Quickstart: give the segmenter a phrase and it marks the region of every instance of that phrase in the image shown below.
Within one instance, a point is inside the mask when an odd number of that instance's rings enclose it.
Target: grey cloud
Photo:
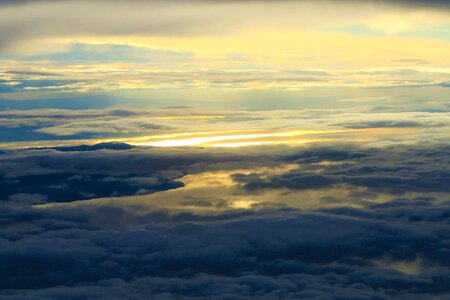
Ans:
[[[188,72],[182,72],[173,65],[164,70],[157,70],[149,72],[138,65],[134,65],[136,69],[130,68],[125,68],[113,75],[93,70],[96,74],[94,79],[91,73],[63,74],[59,79],[57,74],[43,75],[46,73],[35,74],[31,71],[23,70],[4,73],[12,78],[5,80],[0,80],[0,93],[23,92],[29,92],[31,87],[34,91],[43,91],[51,89],[55,92],[85,92],[86,86],[94,92],[103,91],[119,90],[127,83],[134,83],[138,79],[141,88],[147,88],[151,86],[170,87],[175,88],[196,86],[200,81],[212,86],[222,85],[227,87],[244,88],[253,83],[269,84],[275,82],[287,85],[314,83],[333,83],[337,78],[330,75],[325,75],[321,72],[305,70],[272,72],[271,70],[236,71],[229,70],[221,71],[212,69],[203,71],[195,70]],[[85,54],[77,52],[73,55],[61,54],[63,63],[67,64],[80,61],[80,59],[85,63],[90,61]],[[96,56],[96,61],[109,62],[108,54],[96,48],[97,46],[90,46],[92,52],[90,55]],[[127,57],[134,56],[132,51],[135,47],[129,46],[130,50],[118,51],[122,54],[110,53],[116,61],[127,61],[127,59],[122,59],[123,53],[127,53]],[[35,57],[34,59],[54,60],[56,57]],[[164,59],[158,59],[159,63],[165,64]],[[149,49],[145,49],[141,52],[153,52]],[[66,80],[70,75],[74,80]],[[109,46],[113,48],[114,44]]]
[[[296,189],[300,190],[305,189],[320,189],[331,186],[339,182],[339,181],[330,176],[317,175],[311,174],[298,174],[293,172],[285,175],[280,178],[272,178],[267,181],[263,180],[254,174],[250,175],[236,174],[233,177],[234,180],[242,184],[243,183],[246,189],[251,190],[257,191],[266,188],[281,188]]]
[[[246,151],[238,154],[232,150],[186,149],[181,150],[138,147],[132,147],[125,144],[105,143],[92,146],[57,147],[52,149],[37,149],[9,151],[0,155],[1,196],[6,198],[19,193],[48,195],[48,202],[62,202],[87,199],[98,197],[109,197],[150,193],[184,186],[176,180],[186,174],[224,169],[231,170],[247,166],[252,167],[290,163],[298,163],[300,167],[278,175],[268,173],[234,174],[232,179],[249,192],[258,192],[265,189],[318,190],[338,185],[358,186],[368,188],[365,196],[361,191],[353,193],[353,198],[361,197],[370,199],[378,193],[401,194],[409,192],[428,193],[440,192],[445,193],[450,191],[446,183],[450,180],[448,169],[450,155],[448,147],[438,144],[428,147],[402,147],[398,146],[383,148],[361,149],[353,147],[314,148],[297,151],[291,148],[290,153],[272,154],[281,148],[274,147],[261,152]],[[184,205],[199,206],[213,206],[207,199],[187,199]],[[335,162],[330,164],[322,164],[322,162]]]
[[[7,142],[22,139],[79,139],[121,137],[125,137],[134,134],[144,135],[161,134],[171,131],[197,132],[200,127],[204,126],[213,131],[221,131],[225,128],[239,132],[244,127],[250,130],[273,130],[278,131],[299,129],[324,130],[348,128],[353,129],[378,128],[415,128],[430,140],[441,141],[445,139],[445,129],[450,121],[448,111],[430,111],[419,109],[415,111],[404,111],[395,105],[391,110],[374,112],[368,108],[350,114],[349,108],[323,109],[313,110],[303,109],[286,111],[274,110],[272,105],[271,110],[261,111],[248,110],[243,109],[234,111],[204,108],[200,109],[192,107],[156,107],[152,109],[144,107],[127,107],[113,106],[103,109],[46,109],[6,110],[0,111],[0,138]],[[25,109],[28,104],[32,109],[38,100],[31,101],[11,101],[20,103]],[[395,139],[408,139],[415,141],[418,135],[403,135],[397,134]],[[93,97],[91,102],[97,102],[97,98]],[[215,118],[202,118],[208,115]],[[69,103],[60,99],[61,103]],[[357,130],[351,132],[357,135]],[[86,101],[92,98],[87,96]]]
[[[104,149],[113,150],[129,150],[135,148],[131,145],[129,145],[125,143],[111,142],[103,142],[105,143],[101,143],[93,145],[83,145],[75,146],[55,147],[51,148],[58,151],[67,152],[74,151],[89,151],[106,150]]]
[[[387,120],[385,121],[376,121],[356,122],[344,124],[337,124],[337,125],[348,128],[362,129],[363,128],[407,128],[422,127],[426,128],[433,127],[445,127],[450,124],[439,122],[433,122],[425,121],[427,122],[413,121],[401,121]]]
[[[303,166],[280,175],[260,174],[234,174],[233,179],[248,190],[256,191],[267,188],[272,189],[286,188],[295,190],[312,189],[319,189],[339,184],[346,184],[366,187],[376,192],[398,193],[415,192],[439,192],[446,193],[450,192],[450,188],[447,184],[450,180],[449,164],[450,150],[445,144],[435,149],[420,149],[395,147],[380,149],[359,150],[355,149],[340,150],[332,149],[320,149],[302,152],[285,157],[286,161],[293,161],[304,164],[331,161],[343,162],[339,164]]]
[[[191,116],[193,117],[203,114],[192,109],[174,110],[161,108],[152,110],[143,108],[141,109],[134,109],[115,107],[101,110],[95,109],[76,110],[54,109],[16,110],[10,110],[0,111],[0,126],[11,128],[30,128],[36,132],[59,136],[67,136],[85,133],[99,134],[116,133],[143,132],[148,132],[152,130],[166,130],[175,126],[165,121],[158,120],[158,117],[185,116]]]
[[[44,203],[47,201],[48,197],[45,195],[40,194],[36,194],[16,193],[18,194],[13,194],[8,197],[8,201],[10,201],[14,203],[25,204],[37,204]]]
[[[450,121],[448,113],[444,111],[429,111],[426,109],[414,111],[403,111],[400,113],[394,113],[385,108],[370,107],[372,111],[380,110],[376,113],[348,113],[334,114],[331,123],[335,126],[357,129],[374,128],[441,128],[443,129],[449,125]]]
[[[337,299],[425,299],[445,297],[450,291],[446,283],[450,273],[444,266],[448,264],[448,204],[423,206],[421,200],[411,200],[388,207],[372,207],[369,211],[354,209],[339,209],[306,213],[282,210],[267,212],[205,217],[193,215],[183,217],[162,212],[155,212],[140,217],[130,215],[118,208],[105,207],[93,210],[67,210],[2,209],[2,221],[9,229],[0,231],[2,247],[0,254],[2,261],[0,271],[3,299],[57,299],[76,294],[78,298],[110,299],[151,297],[157,299],[231,299],[327,299],[331,297]],[[406,262],[415,260],[419,255],[422,261],[419,274],[414,276],[379,267],[373,262],[380,259]]]
[[[260,188],[284,186],[292,189],[319,188],[346,178],[348,184],[363,185],[377,191],[405,189],[426,194],[431,191],[445,191],[444,181],[448,181],[449,147],[444,145],[399,146],[381,149],[366,149],[353,146],[313,147],[306,149],[288,149],[281,147],[260,150],[176,149],[133,148],[118,151],[116,145],[108,144],[90,148],[36,149],[6,151],[0,155],[0,178],[11,182],[0,189],[13,188],[17,182],[22,191],[15,191],[0,203],[0,299],[121,299],[126,298],[181,299],[444,299],[450,295],[449,287],[450,203],[430,196],[394,198],[384,203],[367,202],[362,209],[347,206],[309,211],[299,211],[265,200],[249,210],[228,209],[221,213],[198,215],[194,213],[107,206],[36,208],[26,205],[36,200],[53,201],[55,192],[42,193],[43,186],[73,184],[86,193],[99,192],[83,188],[91,182],[100,191],[109,191],[111,183],[124,194],[130,188],[122,184],[143,184],[149,177],[174,180],[185,174],[211,170],[251,166],[265,166],[286,163],[299,163],[300,168],[279,175],[267,174],[235,175],[235,180],[246,185],[257,182]],[[205,195],[200,198],[187,198],[183,204],[187,206],[207,207],[214,204],[221,195]],[[397,268],[396,264],[411,264],[416,273]],[[42,192],[31,192],[34,183]],[[336,198],[323,201],[340,201]]]
[[[246,154],[237,155],[233,153],[209,152],[205,150],[194,150],[185,152],[147,148],[138,148],[122,143],[102,143],[95,145],[88,145],[9,151],[0,155],[0,200],[18,201],[17,194],[38,194],[47,195],[47,199],[37,199],[31,204],[36,204],[43,201],[48,202],[66,202],[103,197],[116,197],[152,193],[177,188],[185,186],[178,179],[187,173],[217,168],[232,168],[237,163],[244,165],[248,159],[255,164],[263,165],[266,155]]]
[[[212,207],[213,205],[213,203],[212,202],[205,199],[196,199],[188,198],[180,203],[181,205],[190,206],[207,207]]]
[[[3,51],[14,48],[14,43],[35,38],[86,35],[146,35],[150,34],[174,36],[187,35],[202,35],[227,33],[243,26],[263,24],[270,22],[277,24],[293,24],[286,21],[279,13],[295,17],[293,5],[307,5],[309,1],[162,1],[128,1],[125,6],[123,1],[14,1],[2,2],[0,14],[1,18],[0,45]],[[340,3],[346,6],[359,5],[373,6],[373,3],[385,5],[389,4],[400,4],[404,7],[410,7],[419,6],[445,8],[449,7],[448,1],[400,1],[320,1],[319,5],[326,5],[339,8]],[[302,26],[310,23],[317,24],[317,16],[311,18],[307,17],[296,20]],[[340,20],[347,18],[338,13],[325,17]],[[116,22],[116,15],[121,15],[121,22]],[[358,14],[351,17],[359,18]],[[65,22],[68,18],[72,22]]]
[[[53,126],[41,128],[36,130],[38,132],[60,136],[66,136],[75,135],[81,133],[99,133],[97,134],[111,133],[144,132],[150,130],[165,130],[170,129],[173,127],[168,125],[155,123],[155,121],[144,119],[132,119],[128,120],[122,120],[120,123],[116,120],[92,121],[82,121]]]
[[[7,74],[18,75],[38,76],[45,76],[43,77],[50,76],[64,76],[64,74],[58,73],[47,72],[41,71],[34,71],[16,70],[10,70],[12,71],[8,71],[4,72]]]

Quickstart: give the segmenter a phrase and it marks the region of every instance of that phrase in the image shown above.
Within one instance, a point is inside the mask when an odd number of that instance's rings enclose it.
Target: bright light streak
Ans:
[[[300,143],[315,141],[314,139],[305,139],[292,141],[292,138],[305,135],[326,134],[331,134],[344,132],[348,130],[323,130],[319,131],[309,130],[294,130],[292,131],[269,133],[242,134],[230,135],[221,135],[201,137],[195,137],[179,139],[173,139],[153,141],[139,142],[134,145],[141,146],[166,147],[198,146],[221,147],[236,147],[256,145],[289,143],[292,142],[297,144]],[[241,142],[219,143],[215,142],[231,141],[235,141],[237,140]],[[277,138],[277,140],[267,140],[267,139]]]

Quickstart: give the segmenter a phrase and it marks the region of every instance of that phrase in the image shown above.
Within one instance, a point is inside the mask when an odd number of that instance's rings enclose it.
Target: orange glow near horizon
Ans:
[[[135,145],[140,146],[167,147],[199,146],[222,147],[234,147],[255,145],[272,144],[291,143],[293,138],[294,138],[306,135],[327,134],[332,134],[345,132],[349,130],[316,130],[318,131],[310,130],[293,130],[293,131],[266,133],[245,134],[227,135],[221,135],[201,137],[191,137],[179,139],[172,139],[141,142],[135,143]],[[231,141],[228,143],[215,143],[218,142],[222,142],[224,141]],[[315,141],[311,139],[307,141]]]
[[[0,143],[0,148],[9,149],[16,149],[32,147],[40,148],[51,147],[60,147],[78,145],[92,145],[100,143],[113,142],[126,143],[134,146],[163,147],[198,147],[233,148],[249,146],[270,145],[277,145],[284,144],[293,146],[311,143],[336,141],[345,142],[366,142],[371,141],[375,142],[382,139],[387,136],[405,135],[416,133],[421,129],[413,128],[365,128],[363,129],[340,129],[318,130],[297,130],[277,131],[237,130],[223,130],[192,132],[178,132],[158,135],[123,138],[96,139],[76,140],[51,140],[20,142]]]

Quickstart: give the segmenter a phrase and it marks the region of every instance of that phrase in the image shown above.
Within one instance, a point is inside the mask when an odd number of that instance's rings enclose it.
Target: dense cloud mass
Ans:
[[[56,147],[52,149],[36,149],[8,151],[0,155],[0,196],[2,201],[11,201],[19,198],[33,201],[32,195],[37,195],[36,203],[42,203],[43,195],[46,202],[67,202],[86,199],[104,197],[117,197],[129,195],[144,194],[175,188],[182,187],[183,183],[176,180],[192,169],[203,170],[209,163],[243,163],[250,157],[255,158],[255,155],[240,155],[234,156],[230,153],[223,155],[216,155],[202,151],[191,154],[184,154],[178,151],[168,154],[164,151],[139,149],[135,149],[127,144],[113,143],[105,143],[91,146]],[[264,156],[257,158],[262,161]]]
[[[448,265],[450,234],[448,223],[450,214],[448,202],[434,207],[423,200],[397,200],[388,205],[368,207],[369,211],[354,209],[338,209],[319,212],[301,213],[290,210],[267,213],[238,213],[209,218],[188,214],[171,216],[161,212],[138,217],[130,216],[116,208],[103,208],[93,211],[70,210],[2,209],[1,253],[2,299],[66,299],[70,297],[78,299],[111,299],[151,297],[157,299],[231,299],[412,299],[440,299],[450,292],[447,284],[449,279]],[[406,269],[401,271],[394,268],[400,262],[413,265],[411,273]]]
[[[265,174],[234,175],[235,180],[242,183],[247,189],[256,190],[267,188],[312,189],[325,187],[337,184],[347,184],[366,187],[378,191],[387,191],[392,194],[410,192],[439,192],[446,193],[450,192],[450,172],[449,167],[450,149],[447,145],[436,149],[397,149],[393,148],[381,149],[371,149],[364,151],[343,151],[331,149],[320,149],[287,157],[286,160],[298,162],[302,164],[321,161],[344,162],[339,164],[331,164],[321,169],[319,174],[316,168],[299,168],[283,174],[274,176],[267,174],[263,179],[259,176]]]
[[[367,188],[374,193],[383,193],[398,195],[410,192],[425,193],[449,193],[450,189],[447,183],[450,181],[450,148],[445,145],[436,145],[432,147],[408,147],[394,146],[390,147],[361,149],[351,146],[319,147],[297,151],[293,149],[272,155],[270,148],[263,153],[247,151],[239,154],[226,150],[194,150],[183,153],[179,151],[164,151],[157,148],[135,147],[121,143],[103,143],[91,146],[85,145],[49,148],[6,151],[0,155],[0,194],[3,201],[22,199],[33,200],[32,194],[37,196],[36,203],[49,202],[63,202],[104,197],[114,197],[152,193],[184,186],[178,179],[187,174],[211,171],[219,169],[232,170],[237,168],[252,167],[289,164],[298,164],[298,167],[279,174],[271,174],[271,170],[244,174],[236,173],[231,176],[235,182],[250,193],[268,189],[311,190],[343,185]]]
[[[167,149],[132,147],[125,144],[108,143],[98,145],[16,150],[6,150],[1,153],[1,171],[2,193],[0,239],[0,299],[211,299],[444,299],[449,296],[450,212],[448,193],[450,150],[447,145],[397,146],[378,148],[363,148],[350,145],[341,145],[299,148],[271,147],[257,150]],[[128,195],[153,192],[176,188],[183,189],[181,179],[185,174],[228,170],[242,193],[258,195],[263,190],[321,190],[330,186],[365,187],[367,194],[352,195],[366,199],[358,209],[345,204],[302,211],[286,206],[255,206],[251,209],[228,209],[213,214],[138,207],[122,207],[117,205],[37,207],[28,204],[63,202],[100,197],[118,196],[118,192]],[[184,205],[203,207],[222,195],[206,195],[201,199],[184,199]],[[287,163],[298,166],[275,174],[262,166],[280,166]],[[388,201],[368,201],[370,194],[389,195]],[[238,173],[245,166],[259,170],[254,173]],[[336,201],[330,197],[323,201]],[[74,192],[82,191],[90,196]]]

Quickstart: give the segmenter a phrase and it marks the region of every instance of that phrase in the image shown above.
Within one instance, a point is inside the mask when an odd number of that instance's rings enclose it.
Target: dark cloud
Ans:
[[[444,127],[448,125],[447,123],[435,122],[431,122],[409,121],[400,121],[388,120],[386,121],[375,121],[357,122],[338,124],[337,125],[347,128],[363,129],[364,128],[411,128],[422,127],[426,128],[433,127]]]
[[[333,178],[329,176],[296,173],[292,172],[287,175],[276,177],[270,179],[266,182],[258,176],[254,174],[249,175],[239,174],[235,174],[233,177],[234,180],[245,185],[245,188],[251,190],[258,190],[266,188],[277,188],[300,189],[298,190],[307,189],[319,189],[327,187],[339,182]]]
[[[165,190],[182,187],[183,183],[177,180],[186,173],[218,168],[229,168],[236,164],[244,165],[250,157],[257,164],[263,164],[266,156],[226,153],[202,150],[188,151],[184,153],[177,151],[167,151],[149,148],[137,148],[121,143],[102,143],[90,146],[88,145],[8,151],[0,155],[0,201],[12,201],[11,196],[18,194],[33,194],[48,195],[46,202],[66,202],[103,197],[116,197],[152,193]]]
[[[450,292],[447,282],[450,275],[447,268],[438,267],[448,265],[450,233],[448,226],[450,211],[448,204],[436,206],[424,206],[421,200],[399,201],[393,206],[371,207],[370,211],[354,209],[341,209],[304,213],[286,210],[205,217],[193,215],[180,216],[157,212],[139,216],[129,215],[121,209],[105,207],[89,211],[80,210],[2,209],[1,252],[0,285],[4,299],[66,299],[70,294],[79,299],[110,299],[151,297],[155,299],[330,299],[422,299],[439,298]],[[414,262],[419,257],[420,261],[420,274],[410,275],[378,265],[375,261]]]
[[[349,147],[315,148],[298,151],[292,150],[290,154],[255,153],[247,152],[239,154],[232,151],[215,151],[195,149],[180,151],[165,151],[157,148],[135,147],[120,143],[103,143],[95,145],[89,145],[8,151],[0,155],[0,193],[2,200],[14,199],[13,195],[19,194],[38,195],[47,195],[46,202],[65,202],[102,197],[113,197],[153,193],[184,186],[178,179],[186,174],[224,169],[231,170],[245,166],[252,167],[298,163],[299,167],[281,174],[274,175],[270,173],[234,174],[231,178],[249,192],[257,192],[265,189],[318,190],[338,185],[361,187],[368,188],[365,192],[354,190],[351,194],[353,198],[373,199],[378,193],[399,194],[410,192],[427,193],[439,192],[444,193],[450,192],[448,184],[450,180],[449,164],[450,150],[446,145],[435,145],[431,147],[400,147],[361,149]],[[189,206],[212,206],[208,199],[191,199],[183,204]]]
[[[324,161],[335,161],[356,160],[360,160],[370,155],[377,150],[376,149],[370,150],[363,150],[352,148],[345,149],[347,148],[339,149],[330,147],[328,148],[317,148],[309,150],[310,149],[305,150],[289,155],[284,155],[284,160],[289,162],[310,163],[316,163]]]
[[[303,149],[269,148],[263,151],[200,149],[171,149],[137,148],[117,150],[115,145],[106,144],[82,151],[60,151],[53,149],[34,149],[6,151],[1,155],[0,172],[2,180],[10,180],[11,186],[3,185],[1,189],[17,189],[0,203],[0,299],[300,299],[444,299],[450,295],[448,263],[450,255],[450,202],[427,196],[428,192],[448,192],[446,184],[450,150],[446,145],[402,146],[367,149],[350,146],[318,147]],[[252,192],[267,188],[318,189],[340,183],[367,187],[375,192],[417,191],[425,195],[420,197],[397,197],[383,203],[369,202],[359,209],[346,206],[299,212],[275,201],[262,202],[247,210],[229,209],[220,213],[204,214],[143,209],[139,206],[123,208],[116,206],[33,208],[28,203],[55,201],[58,190],[44,190],[53,184],[88,193],[110,193],[114,188],[126,195],[134,185],[143,188],[147,183],[155,187],[160,182],[174,184],[181,175],[204,171],[241,168],[246,164],[250,166],[271,166],[288,162],[298,162],[300,168],[281,174],[235,174],[234,179]],[[205,195],[201,197],[187,197],[180,205],[204,208],[214,207],[221,195]],[[322,200],[344,205],[336,195]],[[71,197],[61,194],[62,201]]]
[[[25,193],[32,193],[50,195],[43,200],[38,198],[33,204],[45,202],[66,202],[104,197],[116,197],[143,194],[149,194],[155,192],[182,187],[183,183],[176,181],[175,178],[166,177],[165,174],[148,174],[142,177],[130,175],[113,176],[105,174],[99,174],[81,175],[74,173],[58,173],[54,174],[36,175],[23,176],[13,179],[4,179],[0,181],[1,192],[0,197],[7,197],[9,202],[16,200],[15,195]]]
[[[285,188],[297,190],[308,189],[319,189],[339,184],[345,184],[370,188],[374,192],[400,193],[411,192],[439,192],[446,193],[450,192],[449,182],[450,178],[449,166],[450,148],[444,144],[436,148],[428,149],[420,149],[395,147],[380,149],[369,149],[365,150],[351,149],[344,150],[323,148],[310,151],[304,151],[284,158],[288,161],[292,161],[304,164],[303,166],[280,175],[260,174],[234,174],[233,179],[249,190],[258,190],[268,188]],[[322,165],[317,163],[329,161],[341,163],[336,164]]]
[[[208,207],[212,207],[213,205],[214,204],[210,201],[203,199],[188,198],[188,199],[182,201],[181,204],[182,205],[189,206]]]
[[[100,143],[93,145],[68,146],[64,147],[53,147],[52,149],[65,152],[68,151],[86,151],[109,150],[129,150],[135,147],[125,143],[113,142],[103,142],[105,143]]]

